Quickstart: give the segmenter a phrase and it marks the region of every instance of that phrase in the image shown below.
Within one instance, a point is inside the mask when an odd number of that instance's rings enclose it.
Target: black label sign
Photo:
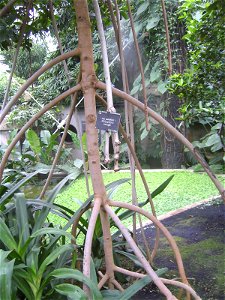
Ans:
[[[118,130],[120,119],[120,114],[116,113],[112,113],[104,111],[99,111],[97,115],[96,128],[101,130],[117,132]]]

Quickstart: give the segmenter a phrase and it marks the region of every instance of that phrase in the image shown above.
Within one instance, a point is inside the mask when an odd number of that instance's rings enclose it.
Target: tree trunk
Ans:
[[[182,144],[169,132],[165,129],[162,130],[161,142],[161,146],[163,150],[161,161],[162,165],[163,168],[168,169],[180,169],[182,165],[184,162],[184,148]],[[177,129],[178,129],[179,124],[181,122],[175,119],[179,116],[178,109],[180,105],[179,99],[175,96],[168,93],[166,93],[162,100],[167,106],[167,110],[166,108],[167,115],[165,118],[169,123]]]

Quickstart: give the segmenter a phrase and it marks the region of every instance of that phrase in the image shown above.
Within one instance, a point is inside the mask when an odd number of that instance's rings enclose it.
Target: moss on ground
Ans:
[[[190,278],[190,282],[194,289],[201,294],[204,289],[204,293],[208,293],[208,299],[218,299],[216,298],[211,298],[211,293],[221,295],[224,291],[225,276],[224,273],[224,245],[219,238],[215,237],[213,238],[211,237],[195,243],[190,243],[187,239],[178,236],[174,236],[180,250],[184,264],[186,273],[188,278]],[[168,267],[170,271],[168,273],[166,277],[171,278],[179,276],[176,268],[177,268],[174,257],[173,252],[169,246],[167,240],[164,238],[160,238],[160,247],[157,256],[157,267]]]

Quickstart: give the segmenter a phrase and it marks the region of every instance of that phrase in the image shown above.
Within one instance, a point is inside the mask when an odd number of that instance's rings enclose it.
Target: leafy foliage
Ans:
[[[141,0],[133,4],[135,21],[135,28],[141,45],[143,58],[145,62],[145,69],[144,69],[146,81],[146,86],[152,86],[152,84],[157,84],[158,93],[164,94],[168,88],[166,86],[168,78],[168,55],[167,50],[165,30],[162,12],[161,2],[156,0],[146,1]],[[181,39],[181,37],[183,30],[183,23],[178,19],[177,10],[178,2],[174,0],[172,1],[165,1],[167,10],[170,34],[172,52],[173,64],[175,70],[179,69],[183,63],[184,48],[185,48],[184,44]],[[135,94],[142,89],[141,84],[141,76],[139,75],[133,83],[133,89],[131,90],[131,94]]]
[[[44,44],[37,43],[32,45],[31,49],[21,49],[18,56],[17,63],[15,71],[15,75],[19,77],[24,79],[28,79],[35,72],[44,64],[47,51],[46,46],[44,46]],[[13,51],[9,50],[10,51],[3,51],[2,50],[1,55],[5,56],[3,62],[8,65],[11,69],[11,65],[13,60],[13,55],[14,55]]]
[[[225,41],[224,28],[224,23],[225,19],[224,14],[224,5],[221,0],[207,1],[196,1],[188,0],[183,2],[180,8],[180,18],[186,22],[187,32],[184,37],[188,45],[189,69],[186,70],[184,74],[174,74],[170,81],[169,90],[179,96],[184,102],[180,110],[181,114],[181,119],[185,122],[186,126],[196,123],[200,123],[204,125],[208,125],[212,127],[209,133],[203,138],[201,143],[194,143],[206,152],[210,149],[213,153],[218,152],[218,156],[209,161],[212,166],[218,164],[215,170],[223,163],[221,151],[224,151],[224,130],[222,125],[225,121],[225,68],[225,58],[224,45]]]
[[[213,0],[215,1],[184,1],[180,9],[180,18],[186,21],[187,32],[184,37],[189,46],[189,63],[190,67],[183,75],[179,74],[175,74],[171,80],[170,87],[180,98],[185,100],[185,106],[182,110],[183,118],[190,122],[212,123],[224,116],[224,87],[225,83],[224,70],[224,45],[225,41],[224,34],[224,7],[221,1]]]
[[[2,104],[8,81],[9,75],[7,72],[3,72],[1,73],[0,74],[0,104]],[[18,89],[18,87],[19,85],[24,83],[24,80],[15,76],[12,82],[11,90],[9,96],[11,97],[15,94]],[[21,99],[21,101],[23,101],[25,100],[23,96]]]
[[[89,285],[94,296],[93,299],[101,299],[101,295],[96,286],[78,270],[68,269],[71,264],[71,260],[75,262],[76,258],[73,245],[68,243],[67,239],[74,239],[66,230],[76,215],[76,212],[72,214],[72,220],[68,216],[67,210],[64,206],[59,207],[53,204],[56,195],[64,186],[68,180],[72,178],[71,175],[63,179],[49,194],[45,203],[39,199],[32,200],[25,198],[23,193],[19,192],[20,187],[37,173],[26,175],[20,182],[13,183],[13,179],[9,181],[11,185],[1,185],[0,206],[0,258],[1,262],[0,281],[0,294],[2,299],[14,299],[18,297],[29,299],[52,299],[52,297],[63,300],[62,295],[69,295],[64,293],[69,288],[76,289],[77,299],[84,298],[84,293],[78,286],[69,284],[64,285],[63,281],[56,280],[57,278],[67,280],[72,278]],[[66,219],[68,222],[64,229],[59,229],[48,222],[48,216],[50,212],[57,214]]]
[[[13,47],[17,44],[22,23],[23,23],[27,10],[27,6],[29,1],[17,1],[6,14],[1,18],[0,23],[0,30],[1,34],[0,43],[0,49],[8,51],[9,47]],[[50,23],[50,13],[48,9],[48,0],[41,1],[35,0],[32,3],[32,8],[29,12],[29,21],[26,27],[26,31],[23,40],[22,47],[29,49],[32,44],[31,35],[43,33],[48,30]],[[0,4],[0,10],[9,2],[7,0],[3,0]],[[58,3],[60,1],[55,1]]]

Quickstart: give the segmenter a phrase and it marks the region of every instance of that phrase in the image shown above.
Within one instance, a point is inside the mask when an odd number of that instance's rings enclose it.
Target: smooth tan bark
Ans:
[[[100,158],[98,144],[98,132],[95,126],[96,124],[96,113],[95,90],[95,86],[96,78],[94,68],[93,52],[92,45],[91,28],[88,11],[87,2],[82,0],[74,0],[76,14],[78,35],[78,41],[79,39],[78,47],[80,51],[81,77],[82,75],[81,84],[84,97],[85,117],[86,125],[87,143],[89,167],[94,193],[94,202],[98,200],[101,206],[107,201],[106,192],[101,171]],[[112,266],[113,262],[112,248],[112,244],[109,221],[108,215],[104,212],[101,211],[101,216],[102,228],[104,228],[104,246],[106,261],[106,272],[109,276],[108,280],[110,288],[113,288],[114,275]],[[85,255],[83,262],[83,271],[86,276],[90,276],[90,260],[88,259],[88,255]],[[86,238],[86,240],[84,252],[89,254],[90,252],[92,241]],[[91,237],[94,226],[94,223],[90,221],[87,233],[87,235]],[[88,287],[84,285],[84,289],[90,298],[90,292]],[[95,215],[90,217],[95,219],[96,215]]]
[[[111,208],[106,204],[104,207],[105,209],[116,224],[127,241],[140,262],[147,273],[152,279],[153,281],[164,295],[169,299],[176,299],[172,294],[169,289],[165,286],[149,264],[149,263],[146,259],[143,254],[135,243],[130,234],[127,228],[125,227],[117,216]],[[130,206],[134,208],[137,206],[131,205]],[[112,201],[110,201],[110,204],[112,204]]]
[[[167,239],[174,253],[177,263],[178,268],[182,281],[186,284],[188,284],[188,281],[185,272],[181,255],[178,247],[173,237],[172,236],[163,224],[152,215],[147,212],[143,209],[137,206],[132,205],[128,203],[126,203],[115,201],[108,201],[108,205],[115,207],[120,207],[128,209],[132,211],[135,211],[143,215],[153,222],[162,232]]]

